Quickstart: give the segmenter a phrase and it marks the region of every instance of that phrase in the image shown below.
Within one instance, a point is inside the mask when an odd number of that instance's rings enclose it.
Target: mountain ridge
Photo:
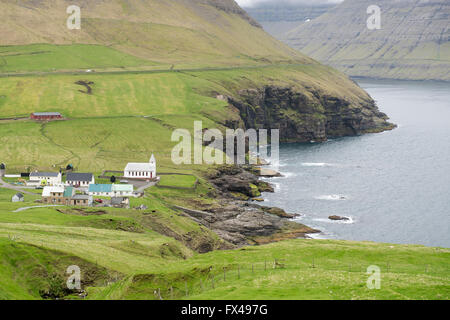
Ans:
[[[291,46],[321,62],[332,66],[354,77],[385,78],[415,80],[439,80],[450,81],[450,2],[443,0],[434,0],[430,1],[414,0],[389,1],[384,0],[346,0],[341,4],[331,9],[326,13],[288,33],[284,40]],[[369,16],[366,11],[370,5],[378,5],[381,9],[381,30],[368,30],[366,21]]]

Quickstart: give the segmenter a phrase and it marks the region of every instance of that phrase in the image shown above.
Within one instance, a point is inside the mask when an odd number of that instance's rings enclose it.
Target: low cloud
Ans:
[[[342,0],[236,0],[241,7],[253,7],[258,5],[267,4],[281,4],[279,3],[288,4],[300,4],[312,6],[315,5],[330,4],[334,4],[339,3],[344,1]]]

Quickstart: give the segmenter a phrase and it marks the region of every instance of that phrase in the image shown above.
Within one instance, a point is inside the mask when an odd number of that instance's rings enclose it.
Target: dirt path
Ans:
[[[18,209],[12,212],[14,212],[15,213],[31,209],[38,208],[55,207],[60,207],[64,205],[41,205],[39,206],[33,206],[23,207]]]
[[[313,65],[311,64],[268,64],[270,65],[250,66],[226,67],[204,68],[178,69],[168,69],[146,70],[133,70],[111,71],[97,71],[94,73],[86,73],[86,71],[77,70],[71,71],[36,72],[8,73],[0,73],[0,78],[5,77],[16,77],[35,76],[58,75],[85,75],[108,74],[147,74],[160,73],[183,72],[197,72],[220,71],[234,70],[245,69],[252,69],[267,68],[281,66],[289,67],[290,66],[302,66]]]

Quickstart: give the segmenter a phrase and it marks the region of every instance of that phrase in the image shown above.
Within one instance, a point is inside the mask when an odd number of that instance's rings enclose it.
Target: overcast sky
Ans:
[[[308,4],[310,5],[315,4],[334,3],[338,3],[344,1],[342,0],[236,0],[239,4],[240,6],[245,7],[249,7],[264,3],[272,3],[274,4],[282,2],[296,4]]]

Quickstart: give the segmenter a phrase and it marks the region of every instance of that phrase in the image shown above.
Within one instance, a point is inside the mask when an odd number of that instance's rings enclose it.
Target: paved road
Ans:
[[[147,189],[156,185],[157,182],[153,181],[151,182],[150,182],[142,186],[138,187],[136,191],[139,192],[143,192]]]
[[[32,195],[36,195],[36,193],[31,193],[33,192],[26,191],[19,187],[8,183],[4,181],[3,182],[3,177],[0,171],[0,187],[13,190],[26,194]]]
[[[31,209],[37,208],[54,207],[60,207],[64,205],[41,205],[39,206],[35,206],[23,207],[18,209],[12,212],[19,212]]]

